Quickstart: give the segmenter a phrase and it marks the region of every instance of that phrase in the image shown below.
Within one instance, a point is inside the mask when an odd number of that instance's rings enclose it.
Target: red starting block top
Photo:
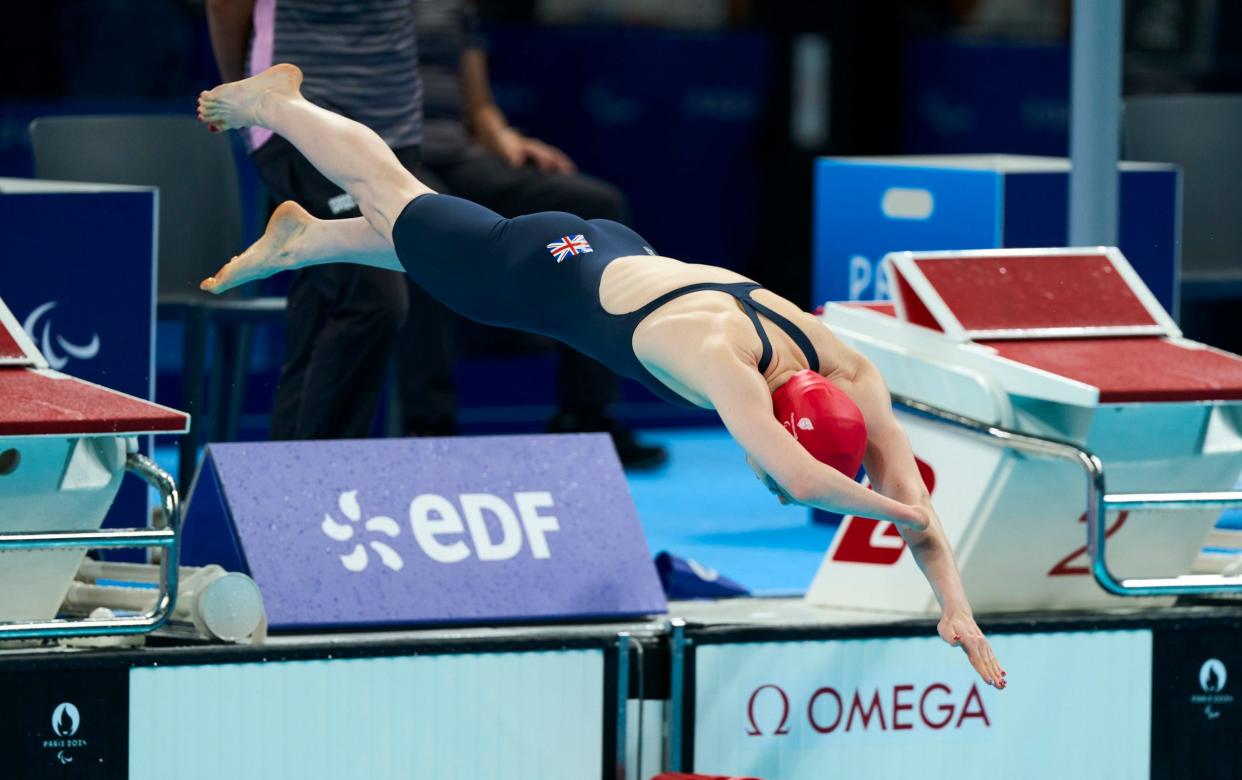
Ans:
[[[1099,390],[1101,403],[1242,400],[1242,358],[1209,347],[1189,346],[1159,337],[1120,337],[1110,338],[999,340],[977,342],[995,350],[1001,357],[1095,387]],[[865,309],[894,318],[898,317],[895,305],[885,302],[850,302],[848,306]]]
[[[896,283],[898,309],[904,320],[940,331],[957,340],[1088,337],[1095,336],[1180,335],[1178,329],[1119,251],[1109,248],[1086,250],[991,250],[964,252],[901,254],[892,256],[890,270]]]
[[[63,435],[75,436],[90,435],[156,433],[183,433],[189,428],[186,414],[52,371],[4,366],[0,371],[0,436]]]
[[[1000,357],[1098,388],[1101,403],[1242,400],[1242,357],[1177,339],[1181,333],[1117,249],[993,250],[889,255],[889,269],[897,291],[893,307],[868,303],[865,308],[942,332],[957,341],[977,343],[995,350]]]
[[[1186,347],[1164,338],[1132,338],[1101,338],[980,342],[995,349],[1002,357],[1096,387],[1103,403],[1200,401],[1213,400],[1242,400],[1242,358],[1209,348]]]
[[[188,430],[189,416],[183,413],[47,369],[45,361],[6,306],[0,299],[0,437],[50,435],[84,436],[93,435],[124,435],[144,433],[183,433]]]

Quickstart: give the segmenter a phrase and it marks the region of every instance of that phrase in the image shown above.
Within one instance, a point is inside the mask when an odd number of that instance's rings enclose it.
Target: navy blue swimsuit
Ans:
[[[614,316],[600,305],[599,286],[605,267],[618,257],[655,253],[633,230],[610,220],[584,220],[564,212],[547,212],[507,219],[478,204],[451,196],[427,194],[410,201],[394,224],[392,235],[397,256],[411,278],[433,296],[462,315],[479,322],[542,334],[556,339],[601,362],[619,374],[637,380],[661,398],[682,405],[691,404],[652,375],[633,353],[632,335],[639,323],[657,308],[682,295],[707,290],[724,292],[736,298],[755,326],[764,347],[758,370],[766,371],[773,351],[759,320],[760,313],[786,332],[804,352],[812,370],[818,370],[818,359],[810,339],[792,322],[751,298],[756,283],[698,283],[667,292],[634,311]]]

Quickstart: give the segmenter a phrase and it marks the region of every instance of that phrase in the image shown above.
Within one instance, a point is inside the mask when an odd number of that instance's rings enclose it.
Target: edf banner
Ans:
[[[614,448],[606,434],[577,434],[356,441],[280,442],[210,445],[187,507],[183,561],[190,565],[213,563],[250,574],[260,586],[272,629],[637,616],[664,612],[667,605]]]

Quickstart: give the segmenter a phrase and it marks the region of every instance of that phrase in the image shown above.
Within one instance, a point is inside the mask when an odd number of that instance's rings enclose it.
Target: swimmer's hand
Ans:
[[[764,481],[766,486],[772,494],[776,496],[781,505],[789,505],[797,503],[768,475]]]
[[[956,611],[945,613],[938,624],[938,634],[949,645],[963,649],[972,665],[986,683],[1002,691],[1007,686],[1006,673],[1001,667],[990,644],[976,624],[973,617],[969,612]]]
[[[758,480],[765,485],[769,491],[776,496],[779,502],[783,505],[790,505],[796,503],[776,481],[762,469],[754,459],[747,455],[746,460]]]

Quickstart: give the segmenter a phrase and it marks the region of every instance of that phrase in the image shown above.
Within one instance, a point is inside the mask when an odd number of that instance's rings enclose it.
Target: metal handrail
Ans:
[[[618,633],[616,641],[617,665],[615,715],[616,719],[615,730],[615,777],[625,780],[628,775],[627,759],[628,753],[628,707],[630,680],[630,668],[629,657],[632,638],[629,632],[623,631]],[[640,732],[639,737],[640,743],[642,736]]]
[[[74,548],[162,548],[157,596],[151,610],[140,615],[97,619],[90,618],[0,622],[0,640],[27,638],[54,638],[76,636],[121,635],[148,633],[162,626],[172,614],[177,594],[180,529],[181,524],[179,496],[173,478],[148,458],[138,453],[129,453],[125,469],[159,490],[166,527],[154,529],[103,529],[92,531],[0,533],[0,552],[12,550],[40,550]]]
[[[685,725],[686,657],[687,647],[690,641],[686,635],[687,624],[683,618],[672,617],[668,623],[670,655],[670,685],[671,695],[666,716],[666,736],[665,769],[676,772],[683,770],[683,753],[685,734]]]
[[[912,413],[962,431],[991,444],[1036,455],[1063,459],[1078,463],[1087,475],[1087,548],[1095,581],[1107,592],[1125,597],[1186,595],[1242,592],[1242,576],[1202,575],[1183,575],[1176,577],[1119,579],[1112,574],[1106,562],[1107,511],[1124,509],[1198,509],[1242,507],[1242,491],[1106,494],[1104,464],[1096,455],[1074,443],[1012,431],[894,394],[892,398],[894,405]]]

